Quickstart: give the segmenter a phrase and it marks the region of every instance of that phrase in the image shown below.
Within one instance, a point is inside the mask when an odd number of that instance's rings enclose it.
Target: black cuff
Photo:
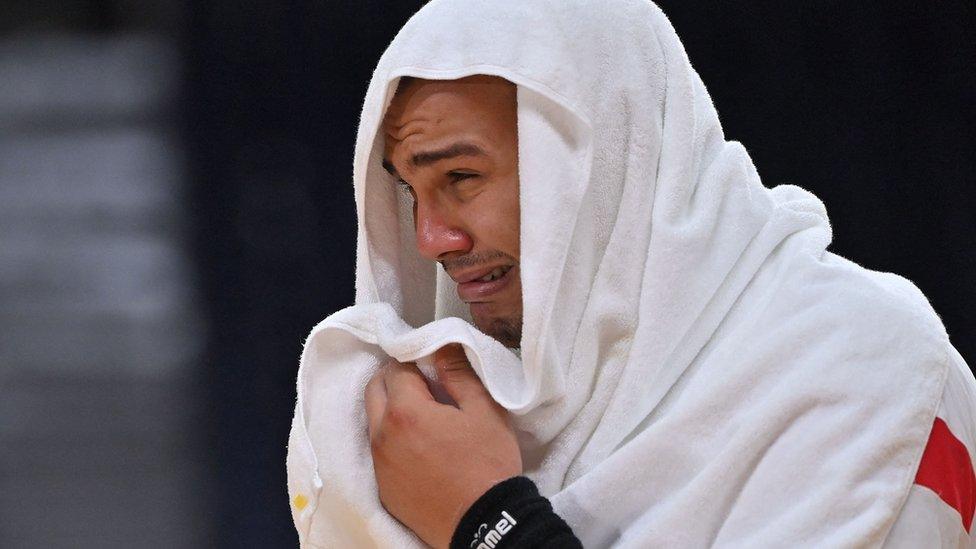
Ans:
[[[504,549],[527,548],[583,548],[566,522],[553,511],[549,500],[540,495],[534,483],[526,477],[518,476],[498,483],[479,498],[463,516],[452,537],[449,549],[482,549],[489,548]]]

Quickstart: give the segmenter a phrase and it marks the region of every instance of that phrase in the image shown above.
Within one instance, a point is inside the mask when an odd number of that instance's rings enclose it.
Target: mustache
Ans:
[[[442,260],[439,261],[444,269],[449,274],[458,270],[473,266],[484,264],[500,260],[504,260],[514,265],[516,262],[512,256],[496,250],[491,251],[472,253],[454,258]]]

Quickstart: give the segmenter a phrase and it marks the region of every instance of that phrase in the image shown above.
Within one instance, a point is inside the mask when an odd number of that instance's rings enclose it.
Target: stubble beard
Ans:
[[[508,348],[517,349],[521,347],[522,327],[522,315],[516,317],[506,318],[497,318],[491,319],[490,324],[481,330],[498,341]]]

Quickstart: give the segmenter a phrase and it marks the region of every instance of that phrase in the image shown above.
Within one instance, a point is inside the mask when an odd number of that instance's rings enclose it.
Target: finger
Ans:
[[[482,406],[488,404],[495,404],[491,396],[473,369],[465,354],[462,346],[458,344],[451,344],[436,351],[434,355],[434,362],[439,382],[462,410],[467,406]]]
[[[424,377],[414,363],[402,363],[391,360],[385,369],[383,375],[388,401],[399,406],[414,404],[414,403],[435,400],[428,388]]]
[[[365,402],[369,431],[371,437],[377,433],[384,414],[387,402],[387,396],[383,376],[383,371],[381,370],[370,379],[365,388]]]

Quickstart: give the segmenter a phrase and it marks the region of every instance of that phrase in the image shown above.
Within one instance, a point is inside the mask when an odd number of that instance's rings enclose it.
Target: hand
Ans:
[[[381,504],[397,519],[433,547],[448,547],[452,534],[463,515],[477,499],[496,483],[522,473],[521,457],[515,434],[508,421],[508,412],[494,401],[472,369],[459,345],[451,345],[436,351],[434,361],[439,381],[458,407],[436,402],[423,376],[414,364],[402,364],[392,360],[371,379],[364,390],[372,454]]]

